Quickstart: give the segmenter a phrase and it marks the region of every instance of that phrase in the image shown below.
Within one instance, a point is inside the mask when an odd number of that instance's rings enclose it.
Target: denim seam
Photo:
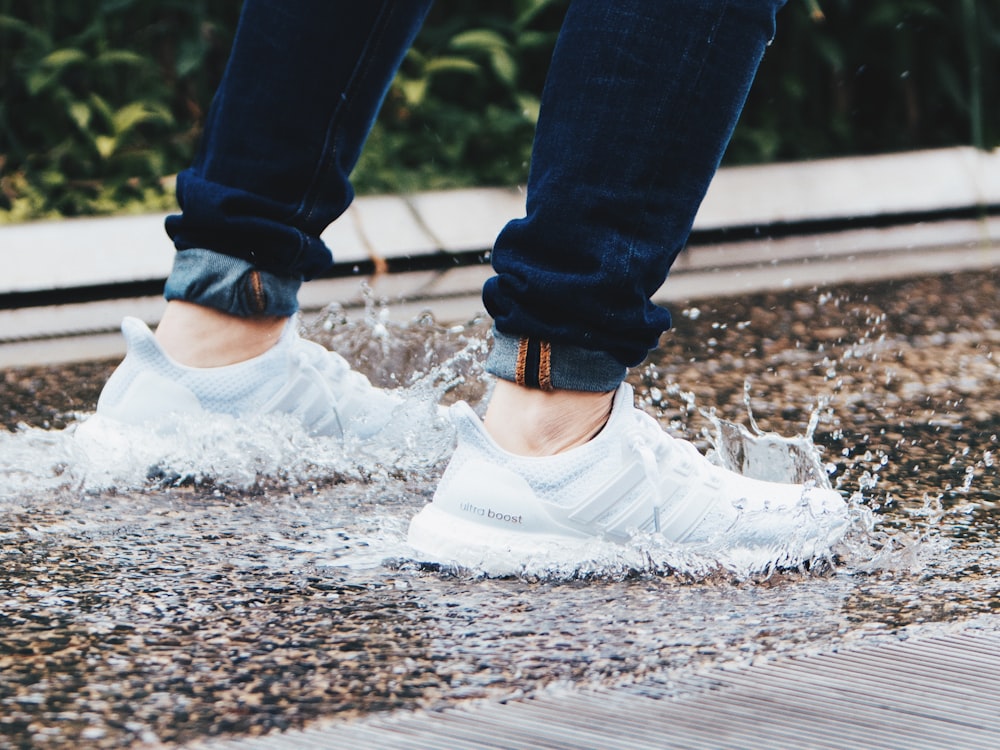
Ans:
[[[526,337],[520,337],[518,345],[518,350],[515,369],[515,383],[520,386],[524,386],[526,381],[525,377],[527,353],[528,341]]]
[[[518,341],[518,347],[513,375],[516,385],[547,391],[554,390],[552,375],[552,358],[551,343],[543,340],[537,340],[526,337],[520,337]]]
[[[336,146],[338,129],[350,110],[351,104],[351,94],[357,90],[363,79],[372,57],[372,50],[386,25],[386,4],[383,3],[366,44],[351,77],[345,87],[340,103],[334,106],[321,150],[321,158],[317,160],[317,167],[299,205],[284,221],[291,226],[297,217],[308,221],[312,219],[325,175],[329,173],[339,153]],[[309,238],[301,230],[297,230],[299,245],[293,265],[294,268],[307,250]]]
[[[310,186],[305,191],[302,202],[294,215],[301,215],[307,220],[312,218],[323,176],[329,172],[339,152],[336,147],[338,127],[351,110],[353,93],[362,85],[370,66],[376,48],[387,24],[387,12],[391,12],[390,5],[383,2],[368,39],[342,95],[340,104],[334,106],[323,147],[323,154]]]
[[[704,43],[709,49],[714,43],[715,38],[731,3],[727,2],[721,3],[709,33]],[[695,91],[699,89],[701,80],[707,63],[707,55],[702,55],[701,62],[692,84],[688,87],[688,91]],[[674,119],[675,124],[686,119],[690,110],[691,97],[687,96],[684,100],[684,104]],[[635,257],[634,246],[630,243],[628,250],[628,262],[631,264]],[[651,187],[652,182],[646,187]]]
[[[730,6],[730,2],[721,3],[705,43],[708,47],[712,47],[722,21]],[[630,268],[636,261],[635,240],[630,240],[625,247],[625,265]],[[699,68],[689,91],[694,91],[698,89],[706,64],[706,56],[702,56]],[[684,105],[674,119],[675,124],[686,118],[690,108],[691,101],[689,97],[684,100]],[[648,224],[649,212],[644,210],[644,224]],[[653,183],[652,175],[646,187],[651,187]],[[683,247],[676,249],[675,256],[684,248]]]
[[[266,297],[263,284],[259,270],[252,270],[249,275],[251,302],[252,307],[256,312],[261,313],[266,309]]]
[[[551,374],[551,346],[549,342],[542,340],[539,344],[539,371],[538,376],[539,384],[539,388],[544,391],[548,391],[553,390]]]

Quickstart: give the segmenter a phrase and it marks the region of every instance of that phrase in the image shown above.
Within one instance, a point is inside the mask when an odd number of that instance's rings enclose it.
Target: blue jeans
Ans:
[[[649,301],[687,240],[697,210],[723,155],[784,0],[572,0],[561,30],[543,95],[529,178],[526,218],[511,221],[499,235],[491,258],[496,274],[484,286],[484,302],[495,323],[495,344],[486,367],[497,376],[531,387],[610,391],[640,362],[672,322],[668,312]],[[318,235],[347,208],[353,196],[348,178],[395,72],[430,7],[431,0],[246,0],[228,68],[212,105],[199,157],[177,180],[182,215],[170,217],[166,226],[178,250],[165,295],[242,315],[289,315],[297,309],[296,294],[301,282],[323,272],[333,260]]]

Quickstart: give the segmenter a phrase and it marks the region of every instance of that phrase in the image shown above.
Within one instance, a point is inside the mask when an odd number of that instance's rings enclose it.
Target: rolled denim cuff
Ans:
[[[609,354],[569,345],[555,344],[528,337],[511,336],[493,329],[494,342],[486,363],[486,370],[497,377],[524,386],[547,390],[566,390],[596,392],[606,392],[616,389],[625,378],[627,368]]]
[[[166,282],[164,294],[167,300],[181,300],[208,307],[242,317],[269,316],[292,316],[298,309],[297,293],[302,283],[302,278],[282,277],[255,267],[246,260],[203,249],[187,249],[176,253],[172,269]]]

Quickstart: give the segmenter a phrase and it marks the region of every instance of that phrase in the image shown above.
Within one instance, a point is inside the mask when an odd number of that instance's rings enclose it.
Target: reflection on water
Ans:
[[[308,333],[354,360],[378,383],[407,389],[409,412],[389,438],[376,445],[341,445],[304,436],[281,418],[240,425],[223,421],[176,424],[168,435],[124,434],[112,444],[82,446],[67,432],[29,428],[0,435],[0,724],[17,743],[46,735],[51,746],[189,739],[203,732],[250,731],[297,724],[314,716],[439,703],[465,697],[509,694],[562,680],[608,682],[655,672],[743,662],[777,652],[801,652],[916,623],[959,620],[997,609],[997,415],[993,312],[969,308],[927,331],[909,315],[913,291],[880,288],[877,307],[859,292],[825,293],[808,302],[756,297],[722,313],[703,306],[633,380],[640,404],[671,430],[715,451],[717,460],[753,473],[831,483],[852,499],[855,522],[835,564],[741,580],[647,546],[609,552],[574,570],[526,570],[521,577],[490,580],[469,571],[428,569],[410,561],[404,539],[408,519],[430,496],[449,450],[451,433],[432,407],[437,400],[483,401],[486,390],[480,364],[488,329],[484,321],[447,329],[426,316],[406,326],[391,325],[374,305],[357,321],[333,309],[310,326]]]

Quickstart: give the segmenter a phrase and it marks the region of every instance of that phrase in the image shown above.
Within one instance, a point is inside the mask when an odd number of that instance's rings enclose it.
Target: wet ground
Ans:
[[[817,651],[915,623],[969,619],[1000,607],[996,537],[1000,491],[994,460],[1000,426],[998,271],[693,302],[675,307],[676,329],[632,380],[642,404],[670,429],[707,447],[708,411],[746,425],[748,397],[759,428],[789,435],[808,432],[811,417],[834,484],[875,512],[876,530],[855,529],[836,566],[749,578],[626,564],[497,580],[413,564],[406,558],[405,531],[409,516],[430,497],[446,452],[436,432],[400,439],[387,453],[342,452],[283,431],[186,435],[183,450],[153,464],[138,437],[120,474],[87,470],[70,437],[77,413],[90,411],[112,363],[0,372],[0,468],[0,748],[115,747],[183,743],[205,735],[262,733],[324,717],[347,719],[372,712],[518,694],[561,682],[611,684],[660,672],[682,673],[779,654]],[[335,314],[312,328],[312,335],[357,360],[381,383],[410,382],[413,371],[474,402],[484,395],[475,364],[486,325],[442,330],[427,321],[400,330],[372,320],[341,324]]]

